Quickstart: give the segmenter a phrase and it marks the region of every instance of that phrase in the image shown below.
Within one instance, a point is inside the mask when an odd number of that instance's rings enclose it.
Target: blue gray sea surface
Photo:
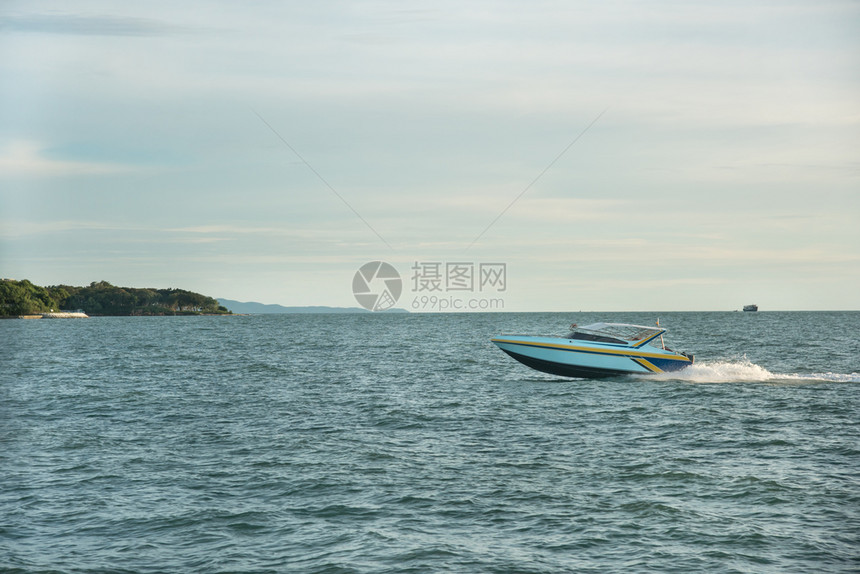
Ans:
[[[311,573],[430,572],[498,573],[615,572],[858,572],[860,559],[860,312],[733,313],[571,313],[283,315],[216,317],[97,318],[81,320],[0,321],[0,572],[307,572]],[[609,321],[653,324],[659,317],[672,347],[696,353],[696,365],[677,374],[596,380],[566,379],[538,373],[510,359],[489,342],[498,333],[563,334],[571,322]]]

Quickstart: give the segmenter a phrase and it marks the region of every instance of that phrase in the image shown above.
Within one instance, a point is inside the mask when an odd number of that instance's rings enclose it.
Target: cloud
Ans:
[[[131,167],[120,164],[55,159],[47,156],[43,145],[30,141],[19,140],[8,144],[0,150],[0,173],[5,176],[46,177],[97,175],[130,171]]]
[[[9,16],[0,21],[0,32],[11,32],[78,35],[87,36],[161,36],[176,32],[179,28],[161,21],[147,18],[107,15],[80,15],[64,13],[54,14],[34,14],[18,16]]]
[[[67,232],[92,231],[120,231],[127,228],[96,221],[70,220],[33,221],[10,219],[8,220],[0,220],[0,237],[7,239]]]

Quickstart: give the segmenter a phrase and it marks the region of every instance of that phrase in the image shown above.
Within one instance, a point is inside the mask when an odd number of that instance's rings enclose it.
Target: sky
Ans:
[[[860,310],[860,3],[854,1],[569,1],[419,2],[370,0],[303,2],[33,2],[0,1],[0,277],[29,280],[39,285],[83,285],[102,280],[129,287],[178,287],[221,298],[287,305],[355,306],[353,275],[368,261],[388,262],[403,281],[397,306],[420,311],[460,308],[514,311],[646,311],[733,310],[754,302],[763,310]],[[504,281],[483,282],[481,268],[504,268]]]

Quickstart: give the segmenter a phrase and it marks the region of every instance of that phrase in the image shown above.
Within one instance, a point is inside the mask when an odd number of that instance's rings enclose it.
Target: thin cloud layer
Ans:
[[[511,283],[508,310],[724,308],[755,300],[769,308],[856,308],[860,232],[854,223],[860,214],[860,104],[860,9],[855,3],[731,3],[443,2],[428,9],[415,3],[368,2],[242,5],[232,3],[120,5],[105,2],[17,4],[3,9],[0,30],[0,156],[0,274],[51,284],[103,280],[153,286],[159,281],[234,299],[293,304],[351,305],[350,277],[367,260],[388,259],[406,272],[414,261],[507,261]],[[541,176],[541,172],[602,110],[608,111]],[[804,278],[788,289],[785,282],[800,272]]]

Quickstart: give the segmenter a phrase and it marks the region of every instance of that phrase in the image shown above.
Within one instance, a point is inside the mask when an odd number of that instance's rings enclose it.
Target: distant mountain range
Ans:
[[[265,304],[257,302],[242,302],[228,299],[218,298],[219,304],[225,307],[234,313],[243,314],[271,314],[286,313],[301,314],[324,313],[330,314],[339,313],[371,313],[367,309],[356,307],[303,306],[284,306],[276,304]],[[404,309],[394,308],[384,312],[391,313],[409,313]]]

